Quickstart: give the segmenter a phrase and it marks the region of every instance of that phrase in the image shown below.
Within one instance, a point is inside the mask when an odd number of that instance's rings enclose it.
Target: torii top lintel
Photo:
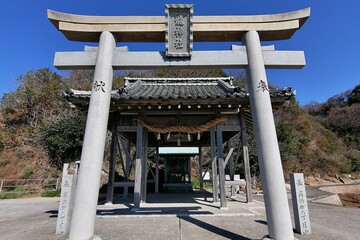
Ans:
[[[101,32],[106,31],[112,32],[116,37],[117,41],[122,42],[165,42],[166,23],[165,16],[90,16],[69,14],[48,10],[48,18],[55,26],[60,31],[64,34],[66,38],[73,41],[90,42],[98,42]],[[277,14],[263,15],[233,16],[193,16],[193,38],[194,42],[220,42],[241,41],[244,34],[250,30],[255,30],[259,33],[260,39],[264,41],[289,39],[303,25],[310,15],[310,8],[306,8],[298,11]]]

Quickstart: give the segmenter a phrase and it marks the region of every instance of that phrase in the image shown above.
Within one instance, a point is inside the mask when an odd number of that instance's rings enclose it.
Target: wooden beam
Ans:
[[[230,180],[233,181],[234,179],[234,158],[232,154],[234,150],[234,149],[230,140],[227,143],[227,144],[228,153],[226,158],[225,160],[224,167],[225,169],[228,162],[229,164]],[[235,196],[235,187],[233,186],[231,186],[231,196]]]
[[[109,164],[109,171],[107,189],[107,197],[106,202],[110,204],[114,203],[113,202],[114,189],[115,171],[116,157],[117,149],[116,145],[117,131],[114,129],[112,132],[111,148]]]
[[[154,181],[156,178],[156,177],[154,173],[149,164],[148,162],[148,168],[150,173],[153,178]]]
[[[123,173],[126,179],[126,176],[127,178],[125,166],[124,159],[122,155],[122,148],[121,143],[119,137],[120,136],[117,136],[116,141],[116,143],[118,150],[120,158],[120,162],[122,167]]]
[[[224,169],[225,169],[227,164],[229,161],[229,160],[231,157],[234,150],[234,148],[230,148],[229,153],[228,153],[226,158],[224,162]]]
[[[129,177],[131,170],[132,165],[135,165],[133,161],[130,156],[129,149],[129,145],[125,143],[124,138],[123,140],[123,135],[120,133],[118,138],[119,144],[121,150],[120,151],[121,161],[124,161],[125,167],[124,171],[125,181],[129,181]],[[123,197],[126,198],[128,195],[128,187],[126,186],[125,185],[123,193]],[[124,159],[122,153],[125,153],[125,162]]]
[[[217,154],[218,158],[219,176],[219,180],[220,198],[220,209],[227,209],[226,195],[225,188],[225,171],[224,167],[223,150],[222,128],[222,127],[219,123],[218,125],[216,125],[217,145],[217,150],[218,148]]]
[[[217,165],[216,149],[215,138],[215,127],[212,127],[210,130],[210,142],[211,150],[212,168],[212,172],[213,196],[213,202],[219,202],[218,195],[218,184]]]
[[[159,149],[158,142],[156,142],[156,151],[155,160],[156,164],[155,175],[155,193],[158,193],[159,191]]]
[[[143,166],[142,173],[142,191],[141,200],[142,202],[146,202],[147,194],[147,181],[148,167],[147,163],[148,157],[148,133],[147,129],[143,129],[143,136],[142,141],[143,139],[142,160],[143,164],[141,165]]]
[[[206,174],[210,168],[211,164],[209,164],[206,168],[204,172],[203,170],[202,178],[204,179],[204,178]]]
[[[117,126],[118,131],[121,132],[137,132],[137,126]]]
[[[236,181],[225,181],[225,186],[234,186],[232,187],[241,186],[246,186],[246,185],[245,181],[240,181],[234,180]]]
[[[202,173],[203,169],[202,166],[203,168],[202,163],[202,149],[201,144],[200,142],[198,147],[199,149],[199,160],[198,158],[199,162],[199,175],[200,189],[201,193],[204,189],[203,188],[203,178]]]
[[[125,141],[122,137],[119,138],[121,145],[122,147],[123,145],[122,149],[125,154],[127,162],[126,160],[126,168],[127,170],[129,169],[128,166],[135,165],[133,158],[135,158],[130,156],[130,149],[129,142],[127,145]],[[127,176],[129,176],[129,171],[127,171],[126,177]]]
[[[222,126],[222,131],[225,132],[237,132],[241,130],[241,127],[239,126]]]
[[[252,194],[251,179],[250,166],[249,157],[248,144],[246,130],[246,126],[244,113],[244,109],[241,108],[240,114],[242,130],[241,131],[241,140],[243,152],[244,164],[245,177],[246,185],[246,196],[247,202],[252,202],[253,200]]]
[[[135,175],[134,196],[134,208],[135,210],[140,208],[141,197],[142,189],[142,171],[143,167],[142,162],[141,156],[142,158],[142,149],[143,139],[142,141],[143,135],[143,128],[142,126],[139,122],[137,126],[136,147]]]
[[[125,187],[123,188],[128,187],[134,187],[135,183],[134,185],[134,182],[125,181],[123,182],[114,182],[114,187]]]

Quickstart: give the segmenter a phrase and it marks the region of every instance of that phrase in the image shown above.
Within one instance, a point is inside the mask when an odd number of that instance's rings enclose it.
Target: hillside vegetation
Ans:
[[[69,89],[90,90],[93,76],[93,72],[84,70],[72,71],[65,78],[47,69],[40,69],[35,71],[30,71],[18,78],[19,87],[15,91],[6,94],[1,98],[0,115],[0,178],[31,178],[38,177],[42,178],[58,176],[63,163],[79,160],[81,150],[86,118],[85,114],[70,106],[64,97],[63,92]],[[290,172],[303,172],[309,176],[334,176],[340,174],[351,174],[356,176],[360,170],[360,84],[351,90],[333,97],[324,103],[312,103],[300,108],[294,97],[287,106],[274,111],[281,154],[286,178]],[[114,79],[114,89],[123,86],[123,76],[136,76],[147,77],[151,76],[170,77],[206,77],[227,76],[222,70],[176,71],[152,71],[116,72]],[[255,141],[249,128],[250,148],[253,175],[258,173]],[[235,78],[237,84],[242,87],[246,87],[243,73],[239,73]]]

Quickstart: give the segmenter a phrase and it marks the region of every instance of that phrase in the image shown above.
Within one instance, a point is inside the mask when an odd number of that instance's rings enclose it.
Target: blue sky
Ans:
[[[0,95],[15,90],[17,86],[16,78],[30,70],[47,67],[61,74],[65,72],[57,71],[52,65],[55,51],[82,51],[84,46],[89,44],[68,41],[47,19],[47,9],[77,14],[92,15],[116,15],[125,16],[138,15],[163,16],[165,3],[194,3],[194,15],[250,15],[280,13],[311,7],[311,16],[302,28],[289,40],[270,42],[263,42],[263,45],[274,44],[277,50],[304,50],[306,58],[307,66],[299,70],[268,70],[267,75],[270,82],[280,87],[290,86],[297,90],[297,100],[303,105],[312,101],[323,102],[332,96],[352,88],[360,82],[360,49],[359,12],[360,2],[355,0],[340,1],[300,0],[287,1],[281,0],[223,0],[219,1],[209,0],[188,1],[134,0],[100,0],[1,0],[0,7]],[[140,44],[118,44],[118,46],[125,45],[129,46],[130,51],[147,50],[164,50],[166,44],[155,44],[144,43]],[[213,43],[211,44],[196,44],[193,50],[229,50],[231,43]]]

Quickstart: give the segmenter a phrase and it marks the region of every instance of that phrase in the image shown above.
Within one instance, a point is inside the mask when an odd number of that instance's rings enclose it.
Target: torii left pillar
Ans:
[[[88,113],[84,140],[81,157],[81,169],[79,174],[74,206],[70,229],[69,240],[87,240],[99,238],[94,235],[95,220],[96,214],[99,190],[102,168],[109,113],[113,77],[112,58],[116,45],[116,41],[113,35],[109,31],[105,31],[100,34],[99,47],[96,62],[91,96]]]
[[[267,81],[260,41],[258,32],[252,30],[246,33],[243,40],[246,46],[248,62],[247,73],[248,76],[247,80],[249,92],[250,103],[256,140],[262,184],[264,193],[264,198],[269,235],[270,239],[281,240],[293,240],[294,238],[289,208],[283,173],[282,165],[280,155],[272,109]]]

